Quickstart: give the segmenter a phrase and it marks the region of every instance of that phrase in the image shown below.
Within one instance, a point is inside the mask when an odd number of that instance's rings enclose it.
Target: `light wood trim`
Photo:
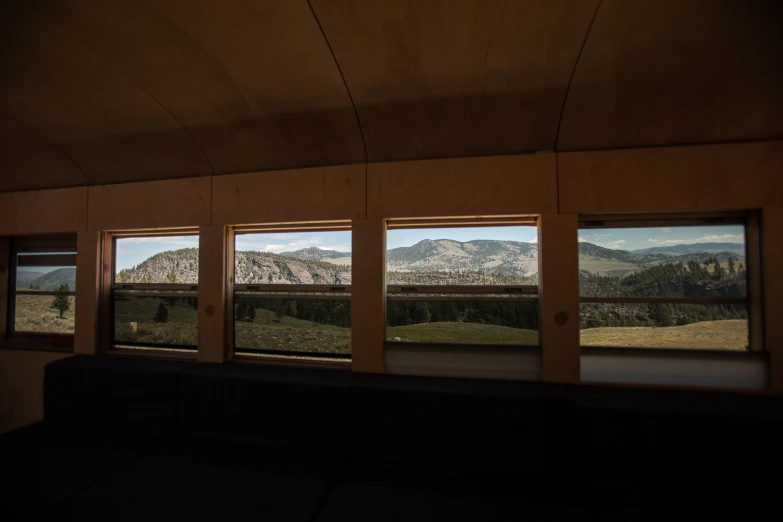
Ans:
[[[764,351],[764,334],[762,268],[761,232],[758,212],[750,212],[747,219],[745,228],[746,236],[746,244],[745,267],[748,279],[748,302],[749,334],[749,346],[751,351]]]
[[[212,225],[271,224],[314,221],[350,220],[365,217],[366,167],[362,164],[226,175],[214,177],[212,189]]]
[[[225,361],[227,352],[225,343],[226,337],[226,329],[228,316],[226,303],[227,259],[227,249],[226,226],[201,226],[200,231],[198,319],[198,361],[203,362],[209,362],[220,363]]]
[[[400,219],[425,218],[434,220],[458,216],[515,216],[557,211],[557,173],[554,153],[530,155],[481,157],[368,164],[368,218]]]
[[[98,353],[109,353],[111,348],[111,284],[113,280],[114,266],[113,250],[114,244],[113,239],[111,234],[107,232],[100,232],[101,239],[99,269],[100,287],[99,309],[98,342],[97,347]]]
[[[351,314],[352,370],[358,372],[384,373],[384,352],[386,313],[386,284],[385,280],[386,262],[386,222],[381,218],[354,220],[352,230],[352,287]]]
[[[236,235],[233,227],[227,227],[226,236],[226,295],[225,332],[226,360],[234,360],[234,305],[235,255]]]
[[[238,235],[244,234],[263,233],[279,233],[292,232],[292,233],[317,230],[322,232],[329,231],[335,231],[350,230],[351,226],[349,221],[335,221],[329,222],[315,221],[309,222],[296,222],[269,224],[246,225],[233,227],[234,233]]]
[[[87,203],[88,191],[87,187],[5,193],[0,193],[0,235],[52,234],[61,233],[71,233],[76,230],[84,230],[87,222]]]
[[[76,271],[76,299],[74,353],[79,354],[96,354],[98,345],[99,308],[101,284],[101,259],[102,233],[97,231],[79,231],[77,237]]]
[[[10,255],[10,237],[0,236],[0,345],[4,344],[7,334],[7,328],[8,310],[10,271],[11,262]]]
[[[780,269],[780,264],[783,257],[783,246],[780,235],[783,228],[783,206],[772,206],[764,209],[761,218],[761,244],[763,271],[763,291],[764,314],[763,318],[764,344],[770,358],[770,381],[771,389],[777,393],[783,393],[783,327],[783,273]]]
[[[387,222],[387,229],[391,230],[395,229],[416,228],[440,228],[494,226],[525,226],[536,225],[536,216],[504,216],[492,217],[470,216],[468,217],[430,218],[412,219],[389,219]]]
[[[132,230],[186,227],[210,224],[211,214],[211,190],[212,182],[210,177],[201,177],[123,184],[95,186],[89,187],[89,221],[88,228],[92,230]]]
[[[783,140],[766,142],[580,152],[558,153],[558,165],[560,213],[643,213],[718,211],[744,210],[780,204],[780,194],[783,187],[780,176],[780,168],[783,163]]]
[[[578,382],[580,378],[580,356],[579,341],[580,327],[579,304],[578,229],[578,216],[574,214],[543,214],[539,221],[539,329],[542,348],[542,380],[554,382]],[[558,325],[555,320],[556,314],[565,314],[567,321],[564,325]]]

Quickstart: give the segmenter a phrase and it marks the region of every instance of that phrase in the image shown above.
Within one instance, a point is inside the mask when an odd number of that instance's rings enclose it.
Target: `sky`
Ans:
[[[744,243],[744,228],[740,225],[718,225],[719,226],[594,229],[580,229],[578,239],[611,249],[634,250],[660,246],[711,242]],[[389,230],[387,234],[387,249],[413,245],[424,239],[450,239],[463,242],[479,239],[504,240],[537,243],[537,226],[508,226],[504,227],[463,227],[424,229],[403,229]],[[315,232],[244,234],[236,235],[236,248],[240,251],[251,250],[279,253],[313,247],[344,252],[351,252],[351,231]],[[154,237],[117,238],[116,270],[134,267],[159,252],[195,247],[199,245],[197,236],[152,236]]]
[[[137,265],[156,254],[161,252],[186,248],[196,248],[200,245],[198,236],[150,236],[148,237],[139,237],[117,238],[117,248],[115,256],[116,270],[129,269]]]
[[[709,243],[744,243],[744,227],[740,225],[720,225],[716,226],[680,227],[632,228],[598,229],[579,229],[579,241],[592,243],[609,249],[636,250],[657,247],[662,247],[680,244]]]

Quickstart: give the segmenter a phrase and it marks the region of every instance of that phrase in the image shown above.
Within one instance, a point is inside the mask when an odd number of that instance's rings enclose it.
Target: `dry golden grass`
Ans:
[[[74,334],[74,328],[75,295],[68,297],[70,304],[70,310],[64,312],[63,317],[59,318],[59,310],[50,307],[54,296],[18,295],[16,298],[14,330],[21,332],[60,333],[69,334]]]
[[[608,327],[587,329],[581,330],[581,346],[610,346],[633,347],[720,349],[725,350],[745,350],[748,343],[748,326],[746,320],[723,320],[697,323],[683,326],[661,327]]]

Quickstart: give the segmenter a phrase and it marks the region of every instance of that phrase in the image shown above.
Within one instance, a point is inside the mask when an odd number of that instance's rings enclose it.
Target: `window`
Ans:
[[[754,271],[755,261],[747,246],[748,229],[743,214],[728,217],[646,221],[627,219],[606,220],[585,218],[580,224],[579,244],[581,345],[586,346],[746,351],[759,346],[749,331],[751,285],[749,275]]]
[[[283,231],[273,228],[236,229],[234,234],[233,315],[233,342],[235,356],[282,357],[302,359],[351,359],[351,231],[347,223],[324,224],[318,229],[295,228]]]
[[[60,236],[39,236],[17,237],[12,239],[12,265],[9,298],[9,313],[8,330],[9,336],[21,342],[28,341],[43,341],[54,346],[72,346],[74,330],[76,267],[76,235],[62,235]]]
[[[168,352],[195,353],[197,349],[198,276],[199,272],[199,238],[196,232],[177,235],[112,235],[113,278],[111,286],[111,324],[110,347],[114,349],[153,350]]]
[[[539,345],[538,329],[537,281],[538,265],[537,230],[534,221],[527,219],[514,222],[507,220],[479,220],[471,225],[485,226],[459,226],[461,221],[389,221],[387,236],[387,341],[404,343],[496,345]]]

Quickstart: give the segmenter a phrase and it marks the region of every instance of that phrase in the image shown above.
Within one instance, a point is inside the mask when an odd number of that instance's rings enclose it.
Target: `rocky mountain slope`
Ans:
[[[410,247],[401,247],[392,249],[387,252],[387,264],[390,271],[426,271],[459,270],[482,271],[500,274],[509,274],[530,276],[536,274],[538,269],[538,249],[536,244],[508,241],[480,240],[460,242],[447,239],[433,240],[426,239],[421,241]]]
[[[536,278],[538,269],[538,244],[509,241],[481,240],[462,242],[446,239],[433,240],[425,239],[412,246],[390,249],[387,253],[388,272],[395,276],[388,282],[395,284],[514,284],[519,277]],[[319,249],[312,247],[282,254],[248,251],[236,252],[236,284],[351,284],[350,253]],[[742,263],[744,257],[733,252],[698,252],[681,254],[643,253],[608,249],[589,243],[579,243],[580,271],[585,274],[611,275],[620,277],[647,268],[666,263],[686,263],[692,260],[702,263],[711,257],[725,263],[730,257]],[[133,268],[120,271],[116,281],[131,283],[196,283],[198,274],[198,249],[192,248],[159,253]]]

